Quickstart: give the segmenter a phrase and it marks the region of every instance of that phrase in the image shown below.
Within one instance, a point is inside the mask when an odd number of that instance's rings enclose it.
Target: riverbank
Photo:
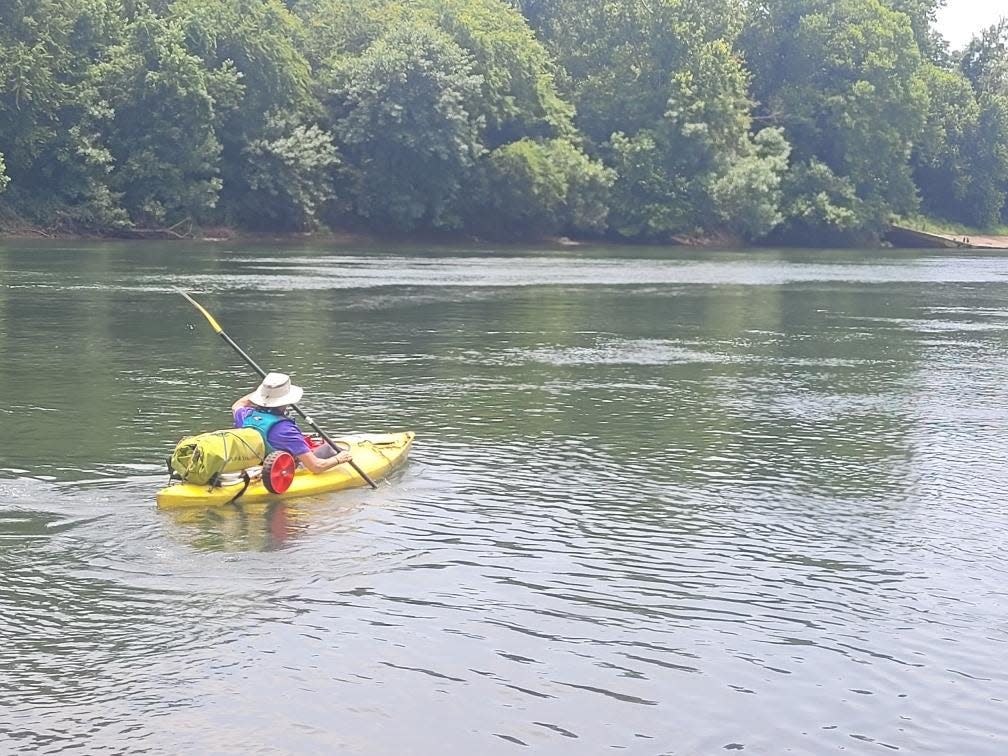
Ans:
[[[914,216],[909,218],[901,219],[893,224],[886,236],[887,241],[895,245],[916,248],[982,249],[1008,249],[1008,226],[1002,225],[986,228],[972,227],[923,216]]]
[[[536,244],[561,247],[572,247],[612,244],[631,246],[679,246],[687,248],[752,248],[781,247],[781,242],[749,243],[729,231],[677,236],[662,242],[593,237],[577,238],[550,236],[534,239],[491,239],[458,232],[441,232],[381,233],[360,230],[328,229],[300,232],[256,232],[224,226],[153,229],[132,229],[114,233],[106,233],[45,229],[27,224],[0,224],[0,240],[30,240],[145,241],[238,242],[252,244],[274,243],[287,245],[306,242],[320,243],[333,247],[363,247],[396,244],[428,243],[443,246],[472,245],[519,245]],[[985,230],[945,224],[931,219],[916,218],[893,223],[877,242],[877,247],[969,249],[1008,249],[1008,226]],[[797,246],[810,247],[835,248],[837,244],[819,245],[807,241]],[[784,247],[797,245],[785,242]]]
[[[894,246],[912,248],[978,249],[1008,249],[1008,236],[981,234],[928,232],[913,228],[893,224],[885,238]]]
[[[156,240],[163,241],[221,242],[228,241],[267,242],[271,241],[290,242],[300,239],[318,240],[337,245],[356,245],[381,241],[379,236],[363,232],[325,230],[306,232],[251,232],[228,227],[190,228],[186,233],[174,232],[170,229],[136,230],[103,233],[88,231],[73,231],[58,229],[46,229],[28,224],[0,224],[0,240],[37,240],[136,241]]]
[[[472,245],[521,246],[536,244],[560,247],[574,247],[613,243],[630,246],[651,246],[656,244],[694,248],[735,248],[755,246],[728,232],[700,235],[679,235],[662,242],[643,242],[624,239],[588,238],[573,238],[566,236],[548,236],[536,239],[500,239],[484,238],[461,232],[442,232],[380,233],[368,231],[323,229],[307,232],[256,232],[227,227],[193,228],[184,233],[163,229],[144,231],[130,230],[119,233],[76,232],[46,229],[25,224],[10,226],[0,226],[0,240],[11,240],[166,241],[266,243],[292,244],[306,242],[314,242],[337,247],[363,247],[393,244],[407,244],[426,243],[444,246]]]

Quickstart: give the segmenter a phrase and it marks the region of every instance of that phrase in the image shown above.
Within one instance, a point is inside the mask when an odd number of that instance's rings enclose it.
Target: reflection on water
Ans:
[[[221,507],[172,511],[168,514],[173,521],[186,531],[185,538],[197,549],[213,551],[225,551],[244,550],[267,551],[281,549],[295,541],[308,527],[304,512],[293,503],[278,502],[270,504],[242,503]]]
[[[1004,284],[1008,262],[995,255],[960,258],[902,253],[731,253],[609,249],[576,251],[377,250],[349,253],[156,245],[65,248],[41,245],[0,248],[0,383],[7,399],[0,413],[0,751],[505,753],[527,746],[551,753],[877,752],[1001,754],[1008,743],[1005,600],[1006,377]],[[361,489],[294,502],[165,513],[152,507],[173,442],[186,433],[228,425],[228,404],[256,381],[171,288],[190,288],[264,367],[288,369],[307,390],[304,404],[330,432],[415,429],[413,460],[376,491]]]

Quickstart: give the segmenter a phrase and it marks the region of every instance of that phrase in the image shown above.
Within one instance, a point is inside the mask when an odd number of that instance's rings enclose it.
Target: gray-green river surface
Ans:
[[[660,249],[280,248],[266,245],[4,243],[0,256],[0,752],[158,753],[560,754],[879,753],[998,755],[1008,752],[1008,470],[1008,256],[975,253],[711,251]],[[235,507],[176,515],[156,509],[155,493],[166,481],[164,460],[181,435],[228,426],[230,403],[258,381],[173,287],[191,291],[264,367],[288,371],[307,390],[303,404],[329,432],[415,430],[411,461],[379,486],[330,494],[254,512]]]

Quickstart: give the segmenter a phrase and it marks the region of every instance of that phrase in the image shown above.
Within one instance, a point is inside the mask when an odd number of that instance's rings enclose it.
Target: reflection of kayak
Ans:
[[[219,505],[188,506],[160,510],[184,531],[186,540],[199,550],[228,552],[241,551],[267,551],[281,548],[303,536],[310,521],[306,509],[298,507],[298,501],[289,501],[279,497],[227,506]]]
[[[223,485],[215,486],[180,483],[172,484],[157,493],[157,506],[163,509],[220,505],[236,500],[241,502],[285,499],[322,493],[366,485],[362,477],[348,464],[344,464],[323,473],[315,474],[301,468],[297,470],[288,489],[282,495],[268,492],[260,479],[254,479],[250,484],[239,477]],[[390,434],[362,434],[333,439],[341,449],[349,445],[354,462],[373,479],[379,479],[406,460],[414,437],[413,431]]]

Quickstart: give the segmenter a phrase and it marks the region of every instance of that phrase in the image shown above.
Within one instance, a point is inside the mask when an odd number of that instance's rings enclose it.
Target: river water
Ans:
[[[701,252],[673,249],[326,249],[319,246],[16,243],[0,252],[0,752],[463,754],[628,752],[634,754],[821,753],[1004,754],[1008,748],[1008,573],[1006,566],[1008,459],[1008,256],[940,252]],[[286,370],[307,390],[303,404],[329,432],[415,430],[412,461],[376,491],[359,489],[254,511],[233,507],[174,516],[156,509],[153,495],[165,483],[164,459],[181,435],[228,425],[230,401],[255,386],[254,377],[173,287],[190,290],[264,367]]]

